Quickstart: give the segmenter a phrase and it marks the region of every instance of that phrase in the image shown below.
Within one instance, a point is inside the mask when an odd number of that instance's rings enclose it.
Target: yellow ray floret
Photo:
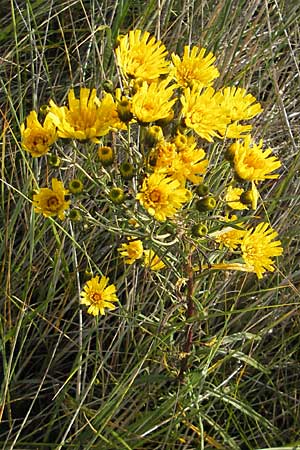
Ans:
[[[271,258],[276,257],[281,255],[283,251],[280,240],[273,241],[279,234],[271,228],[268,223],[262,222],[254,229],[249,229],[244,235],[241,244],[242,257],[247,267],[255,272],[258,278],[262,278],[264,272],[269,271],[273,272],[275,270],[274,263]]]
[[[225,134],[227,126],[230,122],[230,118],[226,114],[224,110],[216,100],[215,97],[215,90],[211,87],[208,88],[199,90],[200,89],[185,89],[183,94],[181,97],[182,109],[182,113],[187,127],[193,129],[199,136],[212,143],[214,137],[222,138]]]
[[[173,217],[177,210],[181,208],[183,204],[190,199],[190,191],[181,187],[179,181],[160,173],[154,173],[146,178],[143,183],[141,191],[137,195],[136,197],[151,216],[153,216],[160,221],[164,221],[168,218]]]
[[[171,55],[173,63],[173,69],[172,74],[180,87],[191,87],[199,85],[204,86],[210,86],[214,80],[219,76],[219,72],[217,68],[213,66],[216,58],[210,51],[205,57],[206,50],[205,48],[201,48],[194,46],[191,50],[189,46],[184,46],[184,53],[182,59],[174,53]]]
[[[41,188],[38,193],[33,196],[33,201],[34,211],[42,214],[46,217],[58,216],[59,219],[64,219],[65,215],[65,210],[69,209],[70,201],[65,201],[65,195],[69,195],[69,191],[64,188],[63,182],[59,181],[54,177],[52,180],[52,189],[46,188]]]
[[[100,316],[105,314],[105,308],[109,310],[113,310],[117,307],[112,303],[118,301],[116,294],[116,287],[112,284],[108,286],[109,278],[102,276],[99,280],[99,276],[97,275],[86,283],[81,294],[81,304],[89,306],[87,312],[92,315],[97,316],[100,312]]]
[[[158,271],[166,267],[165,263],[161,260],[159,256],[151,249],[147,250],[144,250],[144,260],[143,265],[147,268],[154,271]]]
[[[169,85],[169,79],[165,80],[160,82],[154,82],[150,84],[143,82],[142,86],[132,98],[132,112],[137,120],[143,123],[155,122],[156,121],[168,117],[171,112],[176,99],[170,99],[176,86],[174,85]]]
[[[120,122],[115,103],[111,94],[106,94],[101,102],[96,94],[96,89],[81,88],[79,98],[76,98],[72,88],[68,95],[68,106],[59,107],[50,99],[49,116],[58,129],[58,136],[62,138],[71,138],[81,140],[85,140],[89,139],[94,142],[98,142],[98,137],[106,135],[112,129],[117,128],[126,129],[126,126]]]
[[[131,238],[131,240],[127,243],[123,243],[119,249],[118,247],[118,250],[121,256],[124,257],[124,261],[125,263],[130,265],[134,263],[137,259],[140,259],[143,255],[143,244],[141,240],[136,240],[138,239]]]
[[[263,111],[261,105],[257,102],[255,97],[247,92],[246,89],[234,87],[226,87],[220,91],[216,92],[215,99],[219,104],[221,108],[223,108],[224,112],[231,121],[226,130],[226,137],[231,138],[238,138],[243,136],[251,131],[252,126],[248,124],[246,125],[238,123],[242,121],[251,119]]]
[[[117,62],[124,76],[131,78],[138,78],[149,83],[157,80],[160,76],[169,72],[169,62],[166,61],[165,56],[167,55],[167,51],[164,45],[160,41],[156,41],[155,37],[151,37],[148,31],[143,32],[140,30],[133,30],[124,36],[119,38],[119,45],[116,50],[116,54]]]
[[[46,154],[52,144],[56,141],[57,137],[56,127],[48,113],[46,116],[43,125],[38,121],[37,114],[35,111],[31,111],[26,120],[26,128],[24,123],[21,124],[21,137],[22,139],[21,144],[23,148],[27,151],[34,157],[38,157]]]
[[[236,141],[231,147],[234,149],[234,168],[237,174],[241,179],[249,181],[261,181],[267,179],[275,179],[280,176],[277,174],[272,174],[272,172],[281,166],[281,162],[274,156],[270,156],[272,152],[271,148],[267,148],[264,152],[262,149],[263,143],[261,139],[258,145],[252,142],[250,134],[244,138],[243,142]]]
[[[226,247],[233,251],[237,249],[241,244],[242,239],[246,232],[243,228],[243,224],[237,222],[236,226],[237,228],[231,227],[233,226],[227,226],[220,230],[212,233],[211,232],[209,236],[215,240],[219,244],[221,248]],[[230,218],[226,217],[225,220],[230,225],[230,222],[237,221],[237,216],[234,215]]]
[[[247,205],[246,205],[240,201],[240,196],[244,193],[244,189],[240,188],[235,188],[231,186],[229,186],[226,192],[225,197],[225,201],[228,206],[232,209],[239,210],[243,210],[248,209]]]
[[[195,184],[200,183],[208,165],[208,160],[205,159],[205,153],[203,149],[196,148],[196,143],[179,147],[174,143],[170,143],[166,141],[161,141],[156,147],[154,152],[156,155],[156,162],[154,168],[155,171],[159,171],[173,177],[173,178],[178,179],[181,185],[185,185],[185,182],[188,180]]]

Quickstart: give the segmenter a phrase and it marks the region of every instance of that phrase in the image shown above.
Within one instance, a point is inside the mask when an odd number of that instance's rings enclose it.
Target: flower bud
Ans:
[[[174,140],[174,143],[179,149],[188,145],[188,140],[186,136],[185,135],[178,132]]]
[[[72,211],[71,209],[68,216],[70,220],[74,222],[78,222],[82,221],[82,216],[80,211],[76,209],[72,209]]]
[[[254,198],[253,199],[253,194],[252,190],[248,190],[248,191],[243,192],[240,197],[240,202],[246,205],[252,205]]]
[[[43,105],[41,105],[40,109],[40,113],[44,116],[46,116],[48,112],[49,108],[49,106],[45,104]]]
[[[207,225],[200,223],[193,225],[191,231],[193,236],[196,237],[201,237],[207,235],[208,231]]]
[[[73,194],[78,194],[82,192],[83,190],[83,183],[78,179],[74,179],[69,182],[69,191]]]
[[[196,189],[196,192],[199,197],[203,197],[207,195],[209,193],[209,189],[208,185],[207,185],[203,183],[202,183],[198,185]]]
[[[167,116],[156,121],[156,125],[163,127],[167,125],[173,120],[174,116],[174,111],[171,109],[168,115],[169,116]]]
[[[153,126],[152,126],[147,129],[146,130],[144,137],[144,144],[147,148],[151,148],[153,147],[160,141],[164,138],[162,130],[160,126],[155,125]]]
[[[134,166],[130,163],[125,161],[123,162],[122,162],[119,168],[120,172],[121,175],[123,179],[128,180],[132,179],[135,173]]]
[[[133,115],[131,111],[131,102],[125,98],[124,98],[118,103],[117,108],[117,110],[119,117],[122,122],[126,123],[130,122],[133,117]]]
[[[113,84],[111,80],[105,80],[103,83],[103,90],[108,93],[112,94],[114,92],[114,88]]]
[[[123,203],[125,196],[124,191],[120,188],[114,187],[116,188],[112,188],[109,193],[109,197],[112,202],[117,205]]]
[[[232,162],[233,162],[236,150],[238,145],[237,143],[234,143],[230,145],[225,152],[224,157],[227,161]]]
[[[100,161],[104,167],[108,167],[113,164],[114,158],[114,152],[112,148],[113,147],[105,146],[99,146],[98,149],[98,156],[100,160]]]
[[[55,167],[59,167],[61,164],[61,160],[58,156],[54,155],[56,154],[48,153],[48,162],[51,166]]]
[[[207,197],[197,200],[196,205],[195,205],[197,210],[201,212],[212,210],[216,207],[216,201],[214,197],[210,196],[211,197]]]

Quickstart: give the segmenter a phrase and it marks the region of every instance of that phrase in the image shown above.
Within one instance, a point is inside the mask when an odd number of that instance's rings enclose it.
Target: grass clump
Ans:
[[[1,138],[1,213],[3,224],[1,236],[1,343],[2,365],[0,442],[3,449],[94,449],[241,449],[286,448],[299,445],[299,349],[298,184],[299,161],[297,111],[299,6],[221,0],[201,5],[197,2],[84,2],[76,1],[63,3],[19,2],[7,6],[1,19],[0,41],[2,60],[0,68],[2,129]]]

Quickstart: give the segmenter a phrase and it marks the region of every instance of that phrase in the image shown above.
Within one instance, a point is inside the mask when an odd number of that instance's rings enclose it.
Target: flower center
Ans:
[[[93,304],[99,304],[103,301],[101,293],[96,292],[92,294],[91,297],[90,297]]]
[[[53,196],[47,199],[47,206],[51,211],[55,211],[59,205],[60,204],[59,199],[55,196]]]
[[[150,200],[155,203],[157,203],[161,201],[161,192],[158,190],[153,190],[150,194]]]
[[[36,147],[40,145],[44,145],[43,146],[47,145],[48,141],[47,137],[44,135],[35,135],[33,138],[32,143],[33,147]]]

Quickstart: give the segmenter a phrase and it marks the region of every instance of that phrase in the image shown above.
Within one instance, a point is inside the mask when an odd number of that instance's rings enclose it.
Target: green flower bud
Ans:
[[[215,198],[211,196],[212,197],[207,197],[197,200],[196,205],[195,205],[197,210],[201,212],[212,210],[216,207],[216,200]]]
[[[167,125],[173,120],[174,116],[174,112],[175,111],[171,110],[168,115],[168,116],[165,117],[156,121],[156,125],[163,127]]]
[[[71,209],[68,216],[70,220],[74,222],[78,222],[82,221],[82,216],[80,211],[76,209],[72,209],[72,211]]]
[[[193,225],[191,230],[194,237],[201,237],[207,235],[208,231],[207,225],[200,223]]]
[[[111,80],[105,80],[103,83],[103,90],[108,93],[112,94],[114,92],[114,88],[113,84]]]
[[[121,175],[123,179],[128,180],[132,179],[135,173],[134,166],[130,163],[125,161],[121,163],[119,168],[120,172]]]
[[[162,130],[160,126],[155,125],[150,127],[146,130],[144,137],[144,144],[147,148],[151,148],[155,146],[156,144],[164,138]]]
[[[237,145],[238,144],[234,143],[230,145],[225,152],[224,157],[226,160],[232,163],[234,159],[235,154],[237,146]]]
[[[188,145],[188,139],[185,135],[178,132],[174,140],[175,145],[180,149],[180,148],[185,147]]]
[[[55,167],[59,167],[61,164],[61,160],[58,156],[54,155],[56,154],[48,153],[47,158],[48,156],[48,162],[51,166]]]
[[[45,116],[46,116],[47,112],[48,114],[49,106],[47,105],[41,105],[40,109],[40,113]]]
[[[127,123],[131,121],[133,117],[133,115],[131,111],[131,102],[128,100],[123,98],[118,104],[117,106],[117,110],[119,117],[122,122]]]
[[[82,192],[83,190],[83,183],[78,179],[74,179],[70,181],[68,186],[69,190],[72,194],[78,194]]]
[[[109,193],[109,197],[112,202],[117,205],[123,203],[125,196],[124,191],[120,188],[112,188]]]
[[[100,161],[104,167],[108,167],[113,164],[114,158],[114,152],[111,146],[99,146],[98,149],[98,156],[100,160]]]
[[[254,198],[253,199],[253,194],[252,190],[248,190],[248,191],[243,192],[240,197],[240,202],[246,205],[252,205]]]
[[[207,184],[202,183],[198,185],[196,189],[196,192],[198,196],[202,197],[206,196],[209,192],[209,188]]]

